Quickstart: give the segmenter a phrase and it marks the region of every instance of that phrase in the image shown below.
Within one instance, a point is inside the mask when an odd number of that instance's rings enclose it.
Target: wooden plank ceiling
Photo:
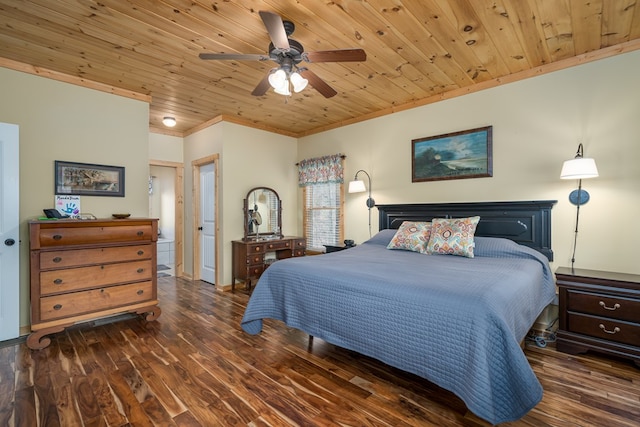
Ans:
[[[307,0],[163,0],[0,0],[0,65],[41,74],[69,75],[77,82],[99,82],[111,88],[150,97],[150,129],[162,131],[162,116],[173,116],[179,121],[173,132],[184,136],[220,118],[295,136],[299,136],[385,114],[506,81],[526,77],[551,64],[575,65],[598,55],[603,56],[640,48],[640,3],[633,0]],[[328,100],[310,86],[289,98],[269,90],[264,96],[254,97],[250,93],[276,63],[269,61],[203,61],[197,57],[202,52],[267,54],[270,38],[257,11],[272,11],[297,25],[291,38],[303,44],[306,52],[359,47],[367,52],[366,62],[303,63],[339,93]]]

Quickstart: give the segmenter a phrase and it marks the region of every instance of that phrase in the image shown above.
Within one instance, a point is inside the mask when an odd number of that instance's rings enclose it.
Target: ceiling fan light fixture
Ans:
[[[287,76],[285,71],[281,68],[275,72],[270,74],[268,79],[269,83],[272,87],[272,88],[277,89],[283,86],[284,83],[287,82]]]
[[[168,127],[174,127],[176,124],[177,123],[175,118],[173,117],[165,116],[162,121],[163,124]]]
[[[291,74],[290,79],[294,92],[298,93],[305,89],[308,84],[308,80],[302,77],[298,72],[295,72]]]
[[[274,92],[278,94],[286,96],[290,96],[291,92],[290,88],[289,81],[288,79],[285,79],[281,84],[280,86],[274,88]]]

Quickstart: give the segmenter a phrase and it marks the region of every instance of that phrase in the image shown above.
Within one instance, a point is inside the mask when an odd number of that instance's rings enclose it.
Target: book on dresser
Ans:
[[[141,218],[132,219],[62,220],[35,220],[29,222],[30,260],[31,333],[27,339],[27,346],[32,349],[46,348],[50,343],[49,334],[57,333],[74,324],[124,313],[146,314],[146,320],[155,320],[161,313],[157,298],[157,219]]]

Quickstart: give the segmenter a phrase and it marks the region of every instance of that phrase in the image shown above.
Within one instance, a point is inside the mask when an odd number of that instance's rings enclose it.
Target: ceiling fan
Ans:
[[[271,60],[277,63],[278,67],[271,69],[267,75],[261,80],[252,92],[253,96],[263,96],[271,86],[278,94],[291,95],[291,87],[297,92],[301,91],[309,83],[325,97],[330,98],[338,93],[316,74],[305,67],[297,66],[303,61],[311,63],[316,62],[354,62],[366,60],[366,53],[361,49],[345,49],[310,52],[305,52],[303,46],[295,40],[288,38],[295,31],[295,25],[289,21],[283,21],[278,14],[267,11],[260,11],[259,14],[262,19],[271,40],[268,50],[268,55],[258,54],[250,54],[200,53],[199,58],[206,60],[255,60],[262,61]]]

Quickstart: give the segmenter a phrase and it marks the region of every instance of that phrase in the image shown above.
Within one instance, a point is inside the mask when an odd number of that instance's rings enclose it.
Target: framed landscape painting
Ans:
[[[118,197],[124,197],[124,167],[70,162],[62,161],[55,161],[55,195],[62,195],[110,196]]]
[[[492,126],[479,128],[412,140],[412,182],[460,179],[492,176]]]

